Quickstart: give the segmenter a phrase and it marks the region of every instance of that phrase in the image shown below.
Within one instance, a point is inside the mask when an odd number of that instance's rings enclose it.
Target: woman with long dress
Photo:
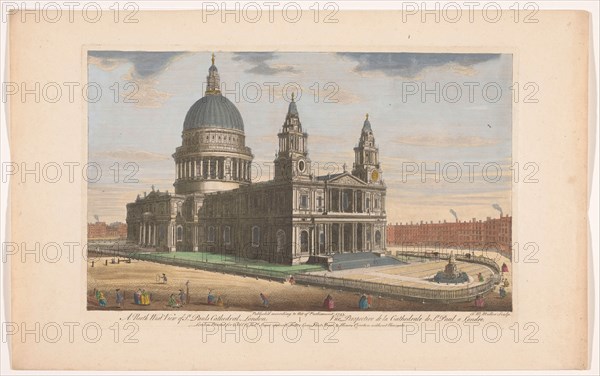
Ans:
[[[359,301],[359,309],[362,310],[367,310],[368,308],[368,304],[366,295],[363,294],[360,298]]]
[[[106,307],[107,303],[106,299],[103,293],[101,292],[99,292],[99,296],[98,301],[100,306],[102,307]]]

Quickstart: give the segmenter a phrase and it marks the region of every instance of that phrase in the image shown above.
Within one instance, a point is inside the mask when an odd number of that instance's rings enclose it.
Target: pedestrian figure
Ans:
[[[176,300],[175,295],[176,294],[171,294],[169,298],[168,305],[169,307],[174,308],[179,308],[180,306]]]
[[[332,296],[329,294],[328,294],[323,303],[324,308],[329,310],[333,310],[335,306],[334,300]]]
[[[478,308],[483,308],[485,306],[485,302],[482,295],[477,295],[475,301],[475,306]]]
[[[502,267],[502,273],[508,273],[509,271],[508,267],[506,263],[503,263],[501,269]]]
[[[212,290],[209,290],[207,299],[207,303],[210,305],[212,305],[216,303],[216,301],[215,297],[212,293]]]
[[[95,262],[95,261],[91,261],[91,266],[93,269]]]
[[[106,299],[103,293],[102,292],[98,292],[98,302],[101,307],[106,307],[107,303]]]
[[[189,281],[190,280],[186,281],[186,290],[185,299],[186,297],[185,303],[188,304],[189,304],[190,300],[189,291]]]
[[[138,289],[134,294],[134,304],[139,305],[141,304],[141,295],[142,293],[140,289]]]
[[[119,308],[123,308],[124,298],[123,292],[120,291],[120,289],[116,289],[116,303]]]
[[[184,304],[186,300],[186,296],[185,292],[181,289],[179,291],[179,298],[182,305]]]
[[[365,294],[361,295],[361,296],[359,300],[359,304],[358,305],[360,310],[367,310],[368,308],[368,303],[367,298]]]
[[[505,286],[501,286],[499,290],[499,292],[500,298],[504,298],[506,295],[506,291],[504,287]]]
[[[269,304],[269,301],[266,295],[262,293],[259,294],[259,295],[262,301],[263,306],[267,308],[268,308]]]
[[[372,306],[372,296],[369,294],[368,296],[367,294],[367,298],[368,308],[371,308]]]
[[[141,295],[141,304],[144,305],[150,305],[151,301],[150,296],[150,294],[144,290],[142,290]]]

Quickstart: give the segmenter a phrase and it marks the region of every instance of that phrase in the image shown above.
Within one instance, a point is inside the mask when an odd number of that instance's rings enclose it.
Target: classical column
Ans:
[[[225,175],[226,175],[225,178],[227,180],[232,180],[232,159],[228,157],[225,160],[225,169],[224,167]]]
[[[339,226],[339,240],[340,238],[339,245],[339,252],[342,253],[345,251],[344,242],[344,227],[345,227],[343,223],[340,223]]]
[[[143,239],[142,238],[142,229],[143,225],[141,221],[140,220],[139,229],[139,245],[140,245],[144,244],[142,242]]]
[[[357,250],[357,240],[356,242],[357,236],[357,225],[356,223],[352,223],[352,250],[355,251]]]
[[[145,223],[143,223],[142,228],[142,245],[145,245],[146,233],[146,227]]]
[[[194,224],[192,228],[193,232],[193,250],[194,252],[198,252],[198,226]]]
[[[153,245],[156,246],[156,228],[157,230],[156,222],[153,227]]]
[[[203,169],[203,159],[201,158],[199,162],[200,166],[200,170],[199,174],[200,178],[204,178]]]
[[[211,162],[212,158],[207,158],[207,178],[210,179],[211,179],[212,175],[211,177]]]
[[[169,223],[167,227],[167,246],[169,250],[172,244],[171,224]]]
[[[195,178],[197,173],[196,167],[197,169],[196,160],[196,159],[193,160],[192,177]]]

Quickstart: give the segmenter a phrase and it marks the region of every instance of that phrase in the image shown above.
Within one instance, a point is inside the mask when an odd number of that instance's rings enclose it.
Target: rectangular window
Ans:
[[[342,194],[342,208],[344,212],[348,211],[350,203],[349,198],[349,196],[347,191],[343,191]]]
[[[300,209],[308,209],[309,204],[308,195],[304,194],[300,196]]]
[[[318,212],[322,212],[324,208],[324,204],[323,201],[324,201],[322,196],[318,196],[316,199],[317,209]]]

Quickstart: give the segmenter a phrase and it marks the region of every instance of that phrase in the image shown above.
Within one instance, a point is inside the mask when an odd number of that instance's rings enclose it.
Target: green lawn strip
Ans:
[[[153,259],[176,260],[183,260],[201,263],[206,263],[226,265],[233,265],[245,267],[250,269],[254,269],[285,273],[294,273],[314,271],[325,270],[321,265],[288,265],[272,264],[267,262],[247,259],[240,259],[236,260],[233,256],[204,252],[176,252],[174,253],[163,253],[141,254],[139,258],[151,260]]]

